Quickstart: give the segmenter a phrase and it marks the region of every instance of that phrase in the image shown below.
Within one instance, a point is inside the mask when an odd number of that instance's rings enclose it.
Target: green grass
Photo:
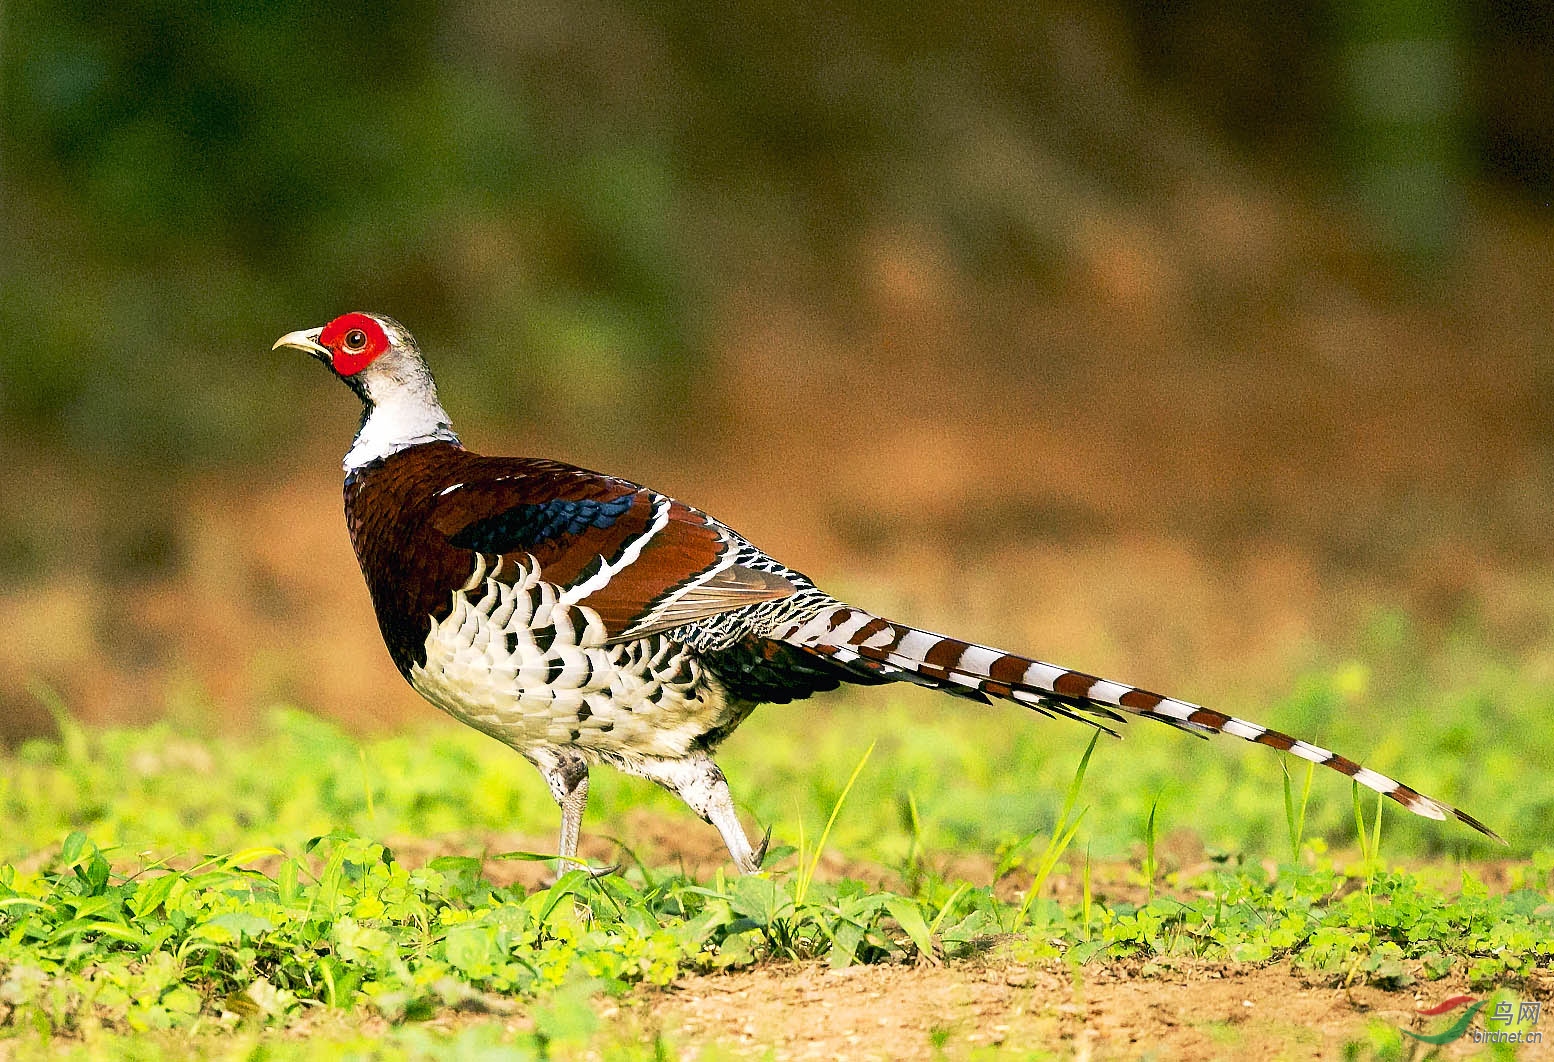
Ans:
[[[1229,862],[1174,883],[1178,895],[1073,907],[1038,899],[1025,928],[1026,905],[1000,901],[989,886],[928,880],[912,895],[873,890],[857,882],[807,881],[790,871],[704,883],[639,868],[597,881],[576,870],[545,890],[490,884],[480,858],[448,855],[411,869],[378,842],[341,833],[312,840],[293,853],[251,850],[177,869],[124,852],[105,852],[77,831],[33,869],[0,868],[0,991],[5,1027],[40,1035],[293,1022],[319,1010],[365,1009],[395,1023],[429,1016],[446,1007],[502,1011],[508,999],[542,996],[582,983],[588,991],[620,992],[638,983],[666,984],[681,973],[742,967],[773,959],[821,959],[831,964],[967,957],[1001,945],[1026,958],[1089,962],[1136,956],[1262,962],[1282,958],[1339,983],[1372,982],[1397,986],[1458,972],[1485,988],[1520,978],[1554,956],[1554,911],[1546,869],[1509,894],[1492,895],[1466,871],[1453,897],[1405,871],[1378,869],[1370,859],[1351,874],[1321,855],[1271,876],[1262,866]]]
[[[1438,857],[1506,856],[1455,825],[1418,822],[1388,805],[1386,831],[1344,792],[1343,780],[1316,775],[1309,797],[1281,784],[1278,758],[1227,740],[1214,747],[1160,728],[1132,727],[1127,747],[1017,713],[863,696],[762,712],[721,757],[754,819],[774,826],[775,863],[760,877],[695,880],[649,861],[597,882],[574,872],[547,890],[497,884],[502,836],[550,836],[558,814],[542,784],[515,754],[472,732],[433,725],[421,733],[359,741],[306,713],[278,709],[247,737],[190,736],[186,728],[83,730],[62,713],[58,740],[34,740],[0,759],[0,1049],[164,1052],[164,1037],[206,1037],[203,1054],[259,1043],[276,1058],[304,1050],[295,1041],[261,1039],[305,1027],[348,1054],[364,1019],[386,1024],[381,1057],[423,1057],[431,1050],[480,1055],[487,1032],[418,1030],[414,1020],[451,1009],[530,1014],[536,1024],[496,1045],[514,1057],[539,1057],[568,1039],[623,1058],[671,1048],[598,1042],[589,999],[684,975],[792,958],[832,964],[955,960],[996,950],[1023,959],[1084,964],[1177,957],[1248,963],[1284,960],[1334,984],[1401,985],[1453,976],[1483,990],[1517,984],[1537,964],[1554,960],[1554,861],[1539,750],[1549,738],[1529,721],[1551,696],[1529,676],[1489,669],[1485,690],[1440,689],[1374,714],[1411,741],[1382,741],[1370,762],[1480,813],[1509,835],[1514,859],[1492,893],[1467,861],[1453,869]],[[1265,719],[1320,739],[1342,730],[1353,675],[1317,672]],[[710,832],[667,796],[601,769],[585,829],[606,834],[636,805]],[[893,869],[894,890],[815,875],[820,844]],[[1209,842],[1203,866],[1172,869],[1160,824],[1190,825]],[[1044,883],[1056,872],[1084,885],[1057,900],[1037,888],[1011,896],[992,881],[1008,871]],[[945,880],[932,869],[955,849],[986,856],[986,880]],[[1091,857],[1130,862],[1138,890],[1093,887]],[[1522,756],[1500,761],[1490,716],[1522,714]],[[396,858],[393,846],[431,843],[445,855],[428,861]],[[1448,755],[1437,734],[1461,726],[1473,749]],[[1334,853],[1358,832],[1362,858],[1349,862]]]

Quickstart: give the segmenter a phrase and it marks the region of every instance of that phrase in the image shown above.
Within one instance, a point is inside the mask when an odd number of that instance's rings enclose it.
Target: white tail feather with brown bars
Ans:
[[[847,663],[856,663],[885,672],[909,672],[959,686],[976,695],[1008,699],[1047,714],[1075,719],[1119,736],[1105,722],[1126,722],[1122,713],[1157,720],[1202,736],[1223,733],[1287,752],[1311,762],[1328,767],[1393,800],[1414,814],[1437,820],[1453,817],[1502,844],[1504,840],[1473,816],[1332,751],[1252,722],[1187,702],[1004,651],[928,632],[881,618],[851,606],[840,605],[773,631],[770,636]]]

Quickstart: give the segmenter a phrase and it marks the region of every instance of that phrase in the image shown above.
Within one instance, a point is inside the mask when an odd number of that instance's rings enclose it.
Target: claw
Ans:
[[[556,885],[565,874],[574,870],[581,870],[591,878],[595,880],[617,874],[621,869],[621,864],[614,864],[602,867],[594,867],[571,860],[563,860],[555,872],[542,879],[541,886],[548,889]]]

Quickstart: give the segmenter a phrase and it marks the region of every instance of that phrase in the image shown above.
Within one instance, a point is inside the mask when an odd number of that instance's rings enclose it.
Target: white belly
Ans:
[[[567,746],[587,755],[682,757],[698,737],[728,722],[737,713],[688,648],[658,636],[606,646],[607,634],[596,612],[583,605],[558,604],[556,586],[541,580],[532,565],[513,583],[500,581],[501,566],[487,578],[483,559],[466,587],[455,593],[451,612],[428,632],[425,663],[412,668],[409,681],[427,700],[464,722],[519,750],[540,746]]]

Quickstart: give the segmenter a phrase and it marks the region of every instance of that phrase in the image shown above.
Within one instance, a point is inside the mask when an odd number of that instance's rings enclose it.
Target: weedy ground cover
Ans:
[[[510,751],[462,729],[359,741],[305,713],[277,709],[253,735],[196,737],[170,728],[83,731],[60,709],[60,737],[26,743],[0,762],[0,1052],[221,1053],[261,1046],[279,1056],[372,1049],[384,1057],[542,1057],[569,1044],[623,1057],[668,1057],[671,1043],[610,1039],[592,1018],[597,1002],[694,974],[796,961],[843,969],[856,964],[1009,961],[1084,972],[1121,963],[1283,963],[1321,984],[1402,986],[1450,981],[1478,992],[1534,990],[1554,954],[1554,858],[1548,817],[1528,813],[1550,797],[1520,771],[1473,770],[1421,742],[1380,749],[1374,763],[1480,812],[1512,838],[1511,860],[1470,834],[1387,813],[1385,836],[1370,796],[1351,798],[1338,779],[1284,776],[1275,758],[1135,727],[1129,749],[1013,714],[931,719],[909,700],[870,709],[843,703],[770,714],[753,742],[732,741],[724,761],[756,820],[774,825],[778,846],[761,877],[689,872],[666,851],[625,852],[625,870],[602,880],[571,872],[549,887],[522,884],[514,837],[549,837],[556,811],[542,785]],[[667,797],[601,771],[586,828],[606,831],[640,804],[691,832],[703,828]],[[1314,675],[1269,722],[1335,731],[1355,677],[1342,671]],[[518,1034],[470,1026],[435,1032],[417,1021],[451,1013],[525,1016]],[[1187,825],[1209,841],[1200,860],[1172,867],[1159,839]],[[1442,701],[1397,706],[1428,735]],[[854,874],[822,870],[821,847],[848,850]],[[946,851],[988,855],[965,874],[946,873]],[[867,724],[845,730],[816,725],[822,712],[849,712]],[[1226,838],[1261,838],[1280,863]],[[1457,708],[1501,704],[1487,693]]]

